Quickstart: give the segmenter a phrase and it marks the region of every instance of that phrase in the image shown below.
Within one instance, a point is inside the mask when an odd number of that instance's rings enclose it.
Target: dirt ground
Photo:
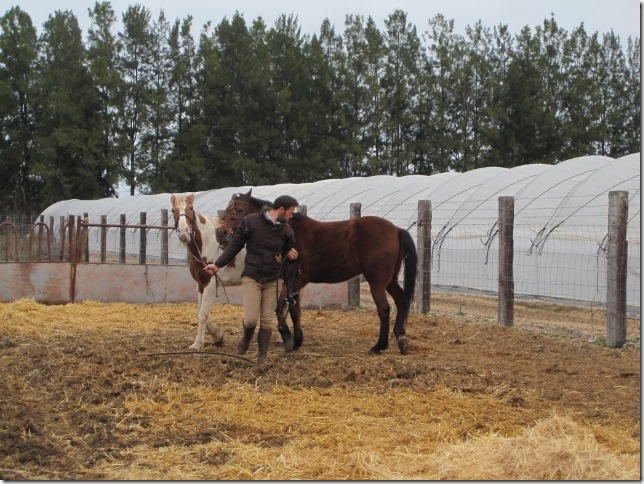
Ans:
[[[490,409],[468,419],[463,439],[475,432],[510,434],[552,413],[570,415],[593,430],[595,439],[616,454],[639,452],[640,420],[640,318],[628,320],[628,343],[618,350],[601,344],[605,331],[605,312],[600,309],[516,301],[515,326],[507,329],[496,324],[496,299],[456,294],[435,294],[429,314],[411,314],[407,327],[411,354],[400,356],[394,340],[387,351],[377,357],[366,353],[376,343],[378,328],[375,313],[363,296],[362,308],[346,310],[310,309],[303,310],[304,345],[298,352],[284,353],[275,330],[269,357],[274,366],[260,375],[251,362],[232,356],[178,354],[187,350],[194,337],[196,304],[142,306],[87,304],[52,307],[30,303],[0,305],[0,438],[0,479],[113,479],[123,475],[106,473],[104,464],[135,443],[131,422],[144,427],[150,423],[125,410],[125,401],[145,397],[160,403],[169,397],[161,391],[169,385],[221,387],[230,382],[248,384],[265,391],[278,385],[294,391],[340,391],[382,395],[401,390],[428,396],[442,388],[473,399],[494,398],[503,408],[503,412]],[[241,308],[221,304],[213,308],[212,317],[224,327],[226,344],[222,349],[206,347],[232,355],[241,332]],[[214,430],[207,434],[184,434],[182,447],[218,438]],[[170,427],[149,436],[151,448],[170,438],[180,438]],[[246,356],[254,360],[256,347],[254,342]],[[229,429],[224,438],[240,435]]]

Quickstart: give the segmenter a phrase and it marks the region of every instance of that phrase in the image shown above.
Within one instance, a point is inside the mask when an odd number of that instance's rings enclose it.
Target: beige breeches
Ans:
[[[273,326],[273,321],[276,316],[275,312],[277,303],[277,289],[276,281],[264,284],[262,284],[249,277],[244,276],[242,279],[242,294],[244,310],[244,316],[243,323],[244,327],[251,328],[256,327],[258,319],[261,328],[270,330]],[[280,278],[279,283],[279,289],[281,289],[283,282]]]

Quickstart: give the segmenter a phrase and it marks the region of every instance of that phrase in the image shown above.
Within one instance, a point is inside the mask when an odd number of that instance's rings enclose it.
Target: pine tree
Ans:
[[[122,17],[124,31],[119,33],[119,41],[123,47],[118,58],[118,67],[123,78],[122,90],[119,94],[122,99],[121,110],[119,114],[119,121],[125,128],[125,154],[122,167],[125,178],[130,190],[130,195],[135,195],[137,188],[143,191],[147,190],[145,183],[151,160],[143,145],[144,141],[143,136],[150,124],[151,109],[153,92],[152,53],[154,47],[151,29],[151,16],[149,10],[137,4],[128,8]]]
[[[77,19],[70,11],[57,12],[44,23],[44,31],[40,39],[39,80],[39,101],[35,138],[38,154],[38,163],[34,165],[34,173],[45,181],[42,198],[43,203],[50,204],[62,199],[76,198],[91,199],[102,197],[105,188],[100,167],[102,159],[101,153],[103,133],[100,122],[101,102],[86,63],[86,53]]]
[[[38,211],[43,203],[40,201],[43,179],[32,176],[33,165],[37,160],[37,154],[33,142],[36,120],[35,110],[37,73],[35,67],[38,51],[36,30],[33,26],[30,16],[18,7],[12,7],[0,19],[0,126],[2,134],[0,138],[0,203],[10,211],[30,214]]]
[[[123,156],[123,149],[124,133],[118,120],[118,114],[121,110],[119,94],[122,90],[123,79],[120,71],[116,66],[120,45],[112,32],[116,19],[114,11],[111,7],[109,2],[96,2],[95,7],[88,12],[92,23],[88,31],[88,39],[87,54],[89,70],[92,76],[93,82],[100,95],[100,106],[97,122],[97,128],[100,132],[101,139],[100,144],[97,148],[97,175],[100,181],[102,197],[111,197],[116,196],[116,186],[121,176],[121,160]]]

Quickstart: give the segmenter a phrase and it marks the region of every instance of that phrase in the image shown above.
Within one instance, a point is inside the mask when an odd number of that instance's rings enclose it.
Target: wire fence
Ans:
[[[543,224],[543,220],[526,224],[524,218],[521,223],[514,223],[513,251],[514,293],[517,297],[532,298],[601,306],[606,304],[608,288],[607,275],[607,221],[601,225]],[[454,216],[447,218],[441,215],[451,210],[444,205],[433,211],[431,235],[431,254],[430,277],[432,290],[457,290],[497,296],[499,286],[498,214],[490,209],[476,214],[483,223],[471,223],[471,218]],[[174,234],[165,209],[159,212],[147,214],[142,212],[135,220],[128,220],[121,214],[83,219],[91,225],[86,228],[83,261],[88,262],[167,264],[187,265],[187,251]],[[46,220],[35,217],[0,215],[0,261],[47,260],[48,252],[53,260],[67,260],[69,217],[50,217]],[[629,312],[640,313],[640,259],[639,220],[630,215],[628,231],[626,301]],[[404,220],[402,228],[408,229],[417,241],[417,221]],[[147,229],[141,222],[146,219],[152,221]]]

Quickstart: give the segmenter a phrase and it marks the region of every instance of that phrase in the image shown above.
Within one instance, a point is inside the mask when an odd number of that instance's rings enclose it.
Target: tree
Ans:
[[[301,158],[306,161],[306,171],[302,173],[302,181],[315,181],[321,178],[332,178],[338,176],[340,166],[352,152],[352,139],[353,127],[347,112],[347,105],[344,101],[342,73],[345,69],[346,59],[342,44],[342,37],[336,34],[327,18],[321,25],[319,39],[316,35],[303,47],[308,78],[306,83],[308,91],[304,96],[309,99],[309,107],[303,111],[306,121],[306,132],[301,148]]]
[[[637,101],[641,99],[641,42],[638,37],[634,40],[629,37],[627,47],[626,59],[627,63],[627,70],[625,82],[626,97],[632,101],[626,105],[625,111],[626,119],[624,126],[625,134],[624,148],[626,153],[634,153],[640,151],[641,143],[641,103]]]
[[[365,62],[366,66],[364,114],[364,126],[361,138],[362,147],[367,156],[366,165],[359,171],[353,174],[368,175],[382,173],[383,165],[382,158],[385,150],[384,119],[384,94],[381,86],[385,71],[386,53],[384,38],[372,18],[368,17],[365,28]]]
[[[101,167],[102,128],[99,121],[101,105],[99,95],[86,64],[86,53],[77,19],[70,11],[57,11],[44,23],[44,31],[40,39],[39,80],[39,99],[35,140],[39,157],[33,171],[44,180],[42,202],[47,205],[68,198],[93,199],[102,196],[105,189]]]
[[[213,37],[201,41],[205,61],[201,86],[202,92],[201,96],[204,100],[204,129],[207,133],[207,168],[209,183],[219,187],[227,184],[261,184],[280,176],[276,167],[277,152],[275,148],[278,143],[275,134],[275,111],[270,78],[270,56],[265,42],[266,32],[264,23],[258,19],[249,30],[243,17],[236,13],[231,21],[224,20],[216,27]]]
[[[619,37],[617,37],[612,30],[608,34],[604,34],[602,43],[603,67],[602,71],[601,96],[603,108],[601,127],[601,154],[613,157],[619,157],[628,154],[629,147],[634,146],[629,138],[632,134],[632,129],[629,130],[629,121],[628,117],[629,107],[634,103],[632,95],[628,88],[630,74]]]
[[[489,140],[486,136],[493,123],[491,113],[488,108],[493,102],[493,95],[496,81],[492,59],[493,53],[492,33],[478,21],[473,28],[466,27],[465,31],[467,37],[466,72],[469,72],[470,99],[464,99],[464,104],[468,104],[471,110],[470,123],[468,127],[469,132],[466,138],[466,147],[463,151],[463,167],[469,170],[491,165]]]
[[[341,86],[338,95],[342,106],[343,122],[345,126],[347,139],[345,153],[338,158],[338,174],[343,177],[368,174],[367,153],[364,136],[367,122],[367,108],[368,104],[367,89],[368,66],[367,61],[367,41],[363,15],[347,15],[345,19],[345,28],[343,36],[345,55],[344,64],[339,72]]]
[[[150,81],[148,125],[142,128],[141,143],[141,155],[145,160],[149,160],[149,165],[143,170],[141,181],[152,190],[161,185],[166,178],[164,171],[164,161],[169,155],[172,149],[172,138],[173,107],[168,96],[170,89],[171,64],[169,43],[170,25],[166,19],[163,11],[161,11],[157,20],[152,25],[150,32],[151,49],[150,54]]]
[[[36,121],[35,112],[36,84],[37,74],[35,65],[38,51],[36,31],[28,14],[17,7],[12,7],[0,19],[0,126],[2,134],[0,138],[0,202],[9,210],[29,214],[40,209],[40,191],[44,179],[33,176],[32,170],[36,159],[36,151],[33,142]]]
[[[300,149],[300,141],[307,130],[306,114],[310,100],[305,97],[308,93],[308,78],[303,50],[304,40],[301,35],[301,30],[297,23],[297,18],[292,15],[281,15],[267,35],[267,43],[271,60],[271,83],[275,100],[275,131],[273,155],[274,168],[269,172],[264,171],[265,177],[268,183],[295,182],[306,179],[301,165],[306,162]]]
[[[508,74],[515,50],[513,38],[506,24],[500,24],[493,29],[493,43],[488,60],[490,64],[490,98],[485,110],[490,124],[482,126],[482,134],[485,140],[482,149],[485,153],[486,166],[515,166],[505,158],[508,152],[503,150],[509,141],[507,137],[511,136],[510,131],[505,129],[508,122],[508,118],[505,106],[504,92],[508,83]]]
[[[540,48],[540,53],[537,66],[541,76],[543,89],[542,94],[542,103],[543,114],[539,128],[539,135],[542,154],[537,156],[539,161],[551,163],[562,161],[561,155],[563,147],[562,133],[563,93],[566,75],[564,61],[564,49],[567,39],[567,33],[559,27],[554,18],[552,17],[543,21],[543,26],[536,27],[536,34]]]
[[[430,145],[426,152],[429,158],[425,163],[425,169],[419,172],[427,174],[443,172],[450,168],[457,168],[459,159],[459,145],[456,133],[457,111],[458,102],[455,98],[455,89],[458,67],[462,65],[465,51],[463,47],[464,41],[462,37],[454,33],[454,20],[446,20],[444,16],[440,14],[429,20],[429,30],[424,34],[429,46],[428,62],[426,69],[431,88],[427,93],[427,103],[432,107],[428,116],[422,119],[428,136],[426,140]]]
[[[120,70],[116,66],[121,46],[111,31],[117,18],[109,2],[96,2],[93,9],[88,9],[89,15],[92,22],[88,31],[88,41],[87,54],[89,70],[100,98],[100,105],[97,122],[97,129],[101,134],[101,141],[96,153],[97,159],[97,169],[100,181],[102,197],[112,197],[117,196],[115,187],[122,174],[121,160],[124,154],[123,148],[124,132],[118,121],[118,114],[122,110],[121,99],[118,94],[122,92],[123,81]]]
[[[381,83],[385,100],[384,107],[385,116],[384,121],[384,129],[387,137],[386,145],[387,149],[382,158],[383,164],[382,174],[390,174],[403,175],[409,173],[413,165],[413,147],[416,139],[415,130],[417,120],[414,115],[415,110],[419,103],[420,91],[419,77],[423,60],[420,49],[420,41],[417,35],[416,29],[412,24],[407,22],[407,15],[401,10],[397,10],[385,20],[386,29],[385,40],[385,47],[387,51],[387,61],[383,78]]]
[[[501,89],[497,111],[500,133],[493,148],[498,151],[499,158],[503,166],[511,167],[530,163],[553,161],[554,157],[549,148],[549,138],[552,128],[552,114],[548,109],[546,86],[544,84],[544,71],[540,68],[543,63],[542,45],[539,36],[534,36],[526,25],[517,38],[517,47],[509,65],[505,82]]]
[[[566,73],[564,84],[562,102],[562,127],[561,136],[563,141],[561,155],[562,160],[594,153],[593,142],[599,134],[598,125],[599,110],[598,112],[599,86],[593,75],[594,71],[593,52],[600,52],[596,34],[589,38],[582,23],[579,27],[575,28],[564,45],[563,54]]]
[[[144,149],[142,136],[148,128],[150,121],[150,113],[153,92],[152,85],[152,51],[154,47],[150,24],[151,17],[148,9],[137,4],[128,8],[122,17],[124,31],[119,33],[119,41],[122,47],[118,60],[118,67],[123,78],[122,89],[119,95],[122,99],[120,106],[119,121],[125,129],[125,155],[122,166],[126,181],[130,188],[130,195],[134,195],[137,187],[141,190],[147,190],[144,185],[151,160]]]
[[[492,95],[494,86],[492,72],[492,36],[490,31],[484,28],[479,20],[474,27],[466,27],[466,38],[463,44],[463,56],[461,68],[456,68],[454,88],[456,92],[453,97],[456,101],[458,107],[456,111],[461,114],[455,116],[455,133],[457,141],[458,161],[455,167],[460,171],[466,171],[488,165],[488,143],[485,133],[489,131],[491,125],[490,112],[488,108],[492,103]]]
[[[156,192],[165,191],[197,191],[205,177],[203,163],[199,163],[201,156],[193,156],[200,146],[198,141],[191,138],[193,120],[198,118],[197,114],[199,107],[197,96],[196,78],[199,60],[191,31],[193,17],[189,16],[181,21],[176,20],[170,30],[168,40],[168,83],[167,100],[169,112],[168,127],[168,135],[172,143],[171,152],[160,160],[160,169],[151,183],[152,190]]]

